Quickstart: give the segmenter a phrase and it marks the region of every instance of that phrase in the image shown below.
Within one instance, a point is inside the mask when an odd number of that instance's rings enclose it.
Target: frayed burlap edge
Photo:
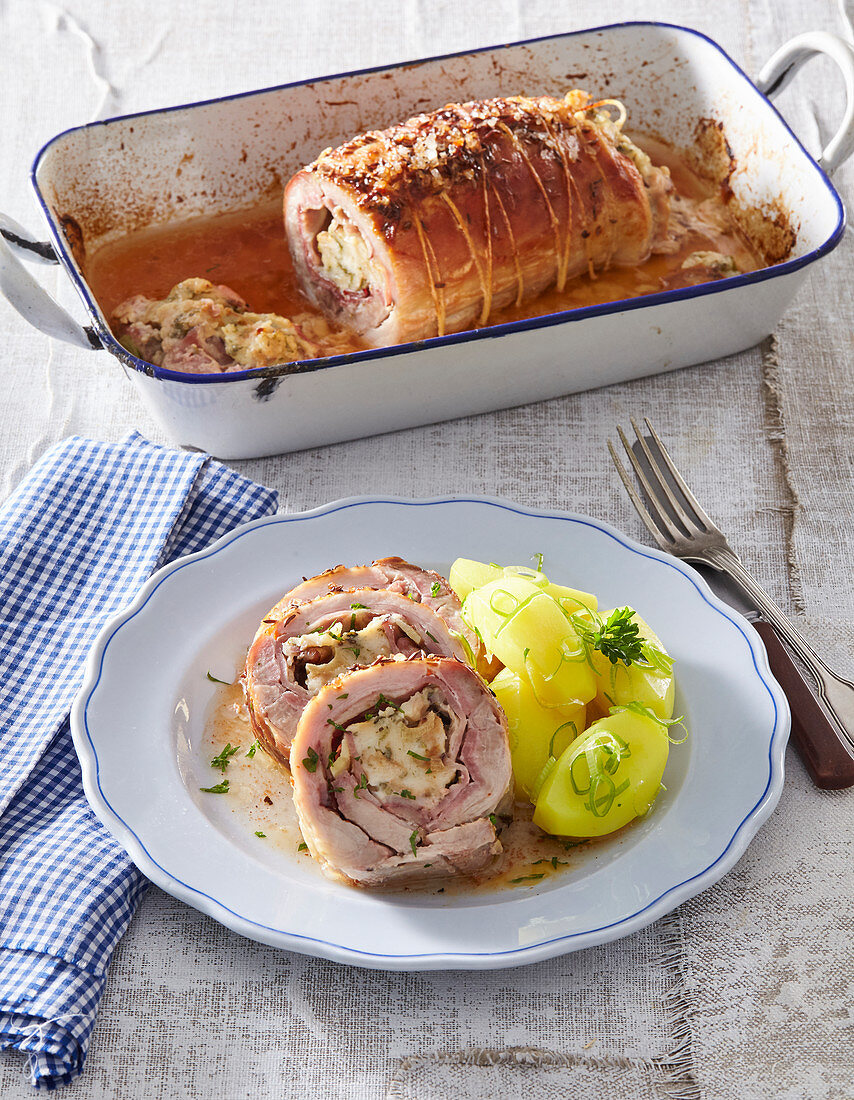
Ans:
[[[661,962],[668,981],[665,997],[665,1010],[670,1033],[669,1049],[660,1056],[650,1059],[635,1059],[614,1055],[597,1057],[576,1053],[566,1053],[530,1046],[498,1048],[475,1047],[466,1049],[425,1051],[399,1060],[386,1095],[388,1100],[414,1100],[418,1093],[412,1090],[413,1078],[440,1066],[506,1067],[507,1075],[534,1071],[547,1072],[577,1068],[610,1078],[619,1073],[632,1072],[642,1076],[650,1094],[668,1100],[703,1100],[694,1065],[693,1040],[690,1018],[692,1006],[689,998],[684,967],[684,940],[681,916],[678,911],[663,917],[658,926],[661,943]],[[608,1090],[603,1087],[601,1095],[606,1098]]]

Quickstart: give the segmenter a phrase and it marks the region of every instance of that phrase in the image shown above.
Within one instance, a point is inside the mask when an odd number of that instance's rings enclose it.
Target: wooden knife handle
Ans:
[[[836,731],[823,710],[813,690],[770,623],[760,620],[752,623],[766,649],[771,670],[786,695],[790,705],[792,718],[792,739],[813,781],[819,788],[829,790],[842,789],[854,786],[854,756],[841,741]]]

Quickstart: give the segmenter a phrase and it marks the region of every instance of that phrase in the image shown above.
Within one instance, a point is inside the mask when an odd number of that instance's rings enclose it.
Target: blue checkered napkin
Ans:
[[[70,1081],[82,1068],[111,956],[147,883],[125,853],[94,817],[83,795],[79,767],[69,734],[68,711],[81,685],[87,653],[106,620],[127,606],[150,573],[170,559],[199,550],[240,523],[276,512],[276,495],[200,454],[185,454],[149,444],[136,434],[115,445],[77,438],[66,440],[46,454],[0,512],[0,933],[0,1049],[12,1047],[28,1054],[29,1076],[36,1087],[52,1088]]]

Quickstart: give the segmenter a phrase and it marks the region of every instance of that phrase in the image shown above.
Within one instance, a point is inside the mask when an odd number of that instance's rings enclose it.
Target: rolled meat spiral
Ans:
[[[291,606],[280,619],[268,617],[249,649],[242,679],[254,731],[261,744],[282,763],[288,764],[290,747],[303,708],[321,687],[349,668],[372,663],[377,657],[428,653],[463,659],[464,647],[440,617],[427,604],[388,589],[356,588],[333,592]]]
[[[354,588],[384,589],[405,596],[411,601],[425,604],[443,619],[450,631],[461,638],[469,662],[485,675],[487,671],[482,644],[477,635],[462,618],[460,601],[446,579],[435,571],[425,569],[398,556],[391,556],[376,560],[369,566],[336,566],[310,578],[304,578],[301,584],[288,591],[266,615],[259,628],[255,638],[269,632],[269,627],[275,622],[284,618],[298,605],[319,596]]]
[[[370,566],[349,566],[339,565],[316,576],[306,579],[283,596],[265,617],[265,621],[282,618],[296,605],[319,596],[352,588],[383,588],[406,596],[411,600],[424,603],[444,619],[451,630],[466,637],[472,646],[477,645],[477,638],[462,618],[460,602],[445,578],[436,572],[424,569],[397,556],[392,556],[374,561]]]
[[[312,855],[326,867],[364,886],[402,885],[482,870],[502,849],[495,830],[499,815],[509,812],[512,804],[512,776],[506,719],[493,695],[472,668],[455,659],[425,658],[380,660],[367,668],[355,670],[324,687],[304,709],[290,753],[294,798],[302,835]]]
[[[298,278],[307,297],[332,320],[357,333],[370,345],[381,346],[450,333],[486,321],[500,308],[533,297],[553,285],[562,290],[569,278],[616,264],[639,264],[665,234],[671,186],[668,169],[656,167],[622,132],[625,110],[607,100],[595,105],[584,92],[571,91],[564,98],[519,96],[450,105],[382,131],[370,131],[321,156],[291,179],[284,194],[285,227]],[[612,105],[621,112],[616,121],[610,115]]]

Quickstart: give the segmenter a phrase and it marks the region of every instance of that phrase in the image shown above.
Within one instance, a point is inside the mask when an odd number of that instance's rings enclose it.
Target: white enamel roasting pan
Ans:
[[[755,85],[713,41],[690,29],[655,23],[628,23],[406,64],[352,73],[91,124],[59,134],[38,153],[31,175],[53,242],[41,244],[10,218],[0,221],[0,290],[36,328],[86,349],[104,347],[120,360],[154,416],[176,442],[227,458],[257,457],[535,401],[725,356],[752,345],[771,332],[813,263],[835,247],[844,231],[844,209],[827,176],[854,150],[854,51],[844,41],[826,33],[806,33],[783,46],[759,74]],[[789,258],[773,267],[713,283],[410,344],[278,368],[219,375],[184,375],[150,366],[126,352],[113,337],[76,258],[136,228],[247,207],[279,193],[290,175],[322,151],[367,128],[379,128],[447,102],[516,94],[561,94],[572,85],[626,102],[632,131],[658,134],[677,147],[691,147],[700,118],[720,123],[732,153],[731,189],[742,205],[786,211],[797,238]],[[817,53],[829,54],[842,69],[848,91],[843,122],[816,164],[767,99],[785,85],[805,60]],[[84,329],[54,302],[21,265],[13,251],[62,264],[82,297],[92,323]]]

